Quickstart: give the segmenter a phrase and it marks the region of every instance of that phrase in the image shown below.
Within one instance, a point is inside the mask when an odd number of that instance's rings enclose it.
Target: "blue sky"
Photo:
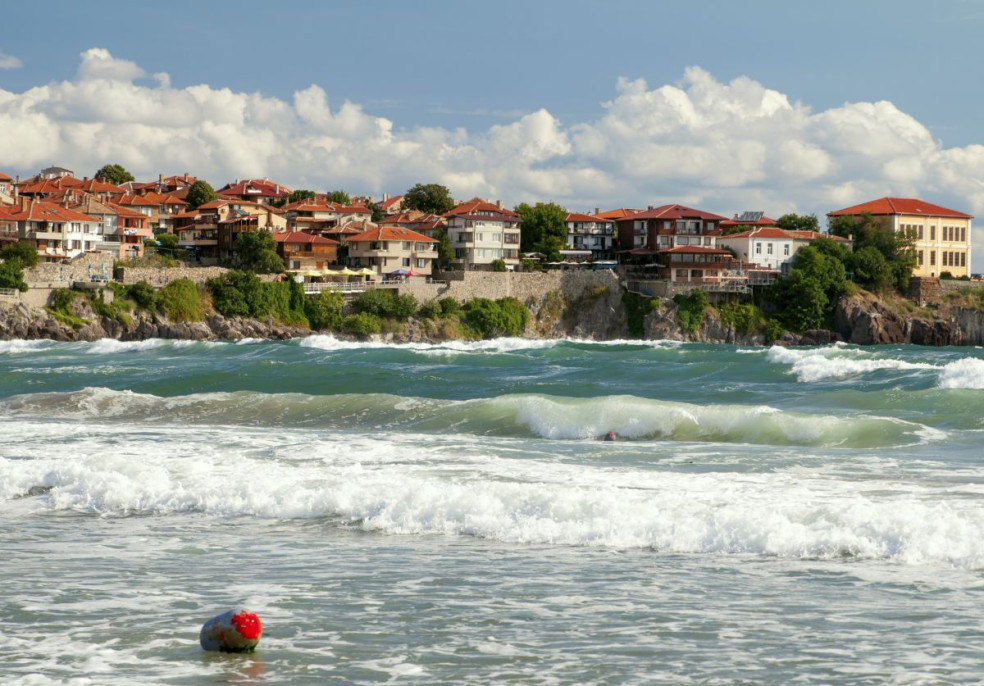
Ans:
[[[89,175],[106,161],[120,162],[141,178],[188,171],[219,185],[238,177],[266,176],[295,187],[343,188],[352,193],[399,193],[417,181],[446,183],[457,197],[483,196],[508,202],[554,200],[576,210],[677,201],[725,214],[755,209],[770,213],[827,211],[884,195],[913,195],[975,213],[984,214],[984,153],[978,122],[984,96],[979,40],[984,24],[984,2],[973,0],[843,2],[578,0],[267,2],[140,3],[80,2],[18,3],[6,8],[7,29],[0,33],[0,172],[25,175],[55,163]]]

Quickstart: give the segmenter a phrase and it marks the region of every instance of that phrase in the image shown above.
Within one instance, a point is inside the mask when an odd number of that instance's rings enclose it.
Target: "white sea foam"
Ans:
[[[0,354],[17,354],[28,353],[46,349],[54,346],[53,342],[45,340],[27,340],[16,339],[7,341],[0,341]]]
[[[805,383],[834,379],[841,379],[882,370],[918,370],[937,369],[937,366],[929,363],[914,363],[892,358],[881,357],[877,354],[839,344],[834,346],[810,349],[795,349],[778,346],[770,347],[766,358],[773,363],[790,365],[798,380]]]
[[[458,353],[500,353],[521,350],[531,350],[551,348],[559,344],[559,340],[511,338],[500,338],[482,341],[448,341],[434,344],[428,343],[407,343],[399,344],[376,341],[350,341],[340,340],[331,335],[313,335],[300,341],[300,346],[332,351],[343,350],[378,349],[409,350],[417,352],[437,354]]]
[[[0,499],[41,509],[95,513],[105,515],[198,513],[223,517],[238,516],[283,519],[331,518],[390,534],[473,536],[512,543],[639,548],[685,553],[759,554],[801,559],[850,557],[972,568],[984,567],[984,505],[977,487],[919,485],[907,480],[846,480],[809,470],[774,471],[762,473],[694,473],[547,461],[516,453],[517,444],[482,440],[466,445],[460,441],[430,442],[427,436],[295,436],[288,446],[279,435],[239,431],[176,431],[172,434],[128,436],[127,447],[107,452],[107,436],[80,435],[66,454],[52,455],[47,440],[17,444],[19,459],[0,458]],[[50,490],[28,495],[37,486]]]
[[[85,352],[92,354],[112,354],[130,352],[139,352],[173,346],[173,342],[166,339],[150,339],[139,341],[122,341],[110,338],[103,338],[86,345]]]
[[[938,386],[944,389],[972,389],[977,390],[984,389],[984,360],[976,358],[964,358],[947,364],[941,371],[939,375]]]

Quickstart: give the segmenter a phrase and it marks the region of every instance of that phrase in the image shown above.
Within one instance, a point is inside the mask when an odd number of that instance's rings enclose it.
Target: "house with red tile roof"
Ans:
[[[10,205],[14,204],[14,179],[0,171],[0,206],[5,205]]]
[[[828,223],[840,217],[850,217],[856,221],[865,213],[881,220],[896,233],[905,233],[913,238],[916,261],[912,276],[923,277],[936,277],[947,271],[954,277],[969,276],[971,272],[972,226],[972,215],[914,198],[883,197],[878,199],[827,213]]]
[[[393,215],[402,212],[404,195],[391,196],[384,194],[383,198],[377,205],[383,213],[385,215]]]
[[[140,212],[107,202],[101,202],[91,195],[87,195],[81,203],[68,207],[72,210],[100,220],[99,229],[104,241],[104,249],[115,249],[115,259],[122,260],[135,259],[144,256],[144,241],[153,238],[153,233],[147,224],[147,216]]]
[[[733,218],[724,220],[720,222],[720,227],[725,235],[730,232],[737,233],[736,229],[743,231],[763,227],[776,227],[776,220],[766,216],[764,212],[758,211],[746,211],[740,214],[735,214]]]
[[[454,255],[453,264],[459,268],[469,270],[490,270],[492,261],[502,259],[508,267],[518,265],[521,229],[521,220],[518,214],[502,206],[501,202],[493,204],[477,197],[459,204],[443,215],[447,222],[447,229]]]
[[[231,257],[236,237],[239,233],[261,230],[274,232],[287,229],[283,211],[265,204],[221,199],[204,204],[195,210],[177,214],[172,217],[174,224],[173,231],[179,238],[179,246],[200,260],[210,261]]]
[[[707,290],[727,290],[730,286],[735,290],[742,290],[747,287],[748,278],[741,260],[735,257],[727,250],[704,246],[682,245],[657,251],[655,257],[658,267],[657,278],[679,284],[699,285]]]
[[[818,238],[825,237],[850,246],[851,240],[812,231],[790,231],[771,226],[761,226],[742,232],[719,236],[716,242],[718,247],[730,249],[742,260],[761,268],[787,272],[794,256],[799,249],[810,244]]]
[[[370,269],[380,276],[387,276],[399,270],[408,270],[421,275],[430,275],[437,256],[437,241],[424,235],[402,227],[370,225],[364,232],[345,238],[349,248],[348,261],[353,267]]]
[[[103,237],[100,231],[100,222],[96,218],[50,203],[21,196],[19,205],[3,209],[4,223],[9,227],[11,222],[16,223],[17,239],[31,242],[37,250],[41,261],[58,262],[76,257],[89,252],[101,251],[103,247]],[[8,232],[5,240],[10,240],[13,236]]]
[[[247,179],[235,181],[216,190],[216,195],[221,198],[255,202],[261,204],[267,204],[280,197],[291,193],[292,189],[274,182],[267,179]]]
[[[614,233],[615,221],[595,215],[579,213],[568,213],[565,218],[566,233],[565,248],[560,254],[570,253],[573,257],[581,257],[585,259],[596,260],[611,258],[614,250]]]
[[[618,234],[619,246],[622,251],[640,251],[652,253],[656,251],[679,246],[695,246],[714,247],[716,238],[721,234],[720,222],[725,221],[726,217],[677,204],[668,204],[648,209],[616,220]]]
[[[337,263],[338,241],[325,238],[321,236],[297,231],[277,231],[272,234],[277,246],[277,252],[283,260],[287,269],[300,271],[313,270],[324,270],[327,266]]]

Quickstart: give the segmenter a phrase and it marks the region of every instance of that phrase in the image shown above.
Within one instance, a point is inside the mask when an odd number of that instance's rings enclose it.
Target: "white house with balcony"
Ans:
[[[818,238],[825,237],[850,245],[850,240],[813,231],[792,231],[771,227],[761,227],[738,233],[717,237],[718,247],[731,249],[738,258],[747,263],[753,264],[761,268],[782,271],[788,267],[797,251]]]
[[[41,261],[50,261],[55,262],[80,256],[85,253],[100,250],[103,240],[101,220],[51,203],[21,198],[21,206],[6,213],[6,220],[16,222],[18,239],[30,241],[36,248]]]
[[[460,269],[487,270],[493,261],[501,259],[508,266],[519,265],[520,231],[521,220],[518,214],[503,207],[501,203],[491,204],[478,197],[457,206],[444,214],[447,224],[447,231],[454,254],[453,264]]]
[[[590,259],[597,260],[610,257],[614,249],[614,221],[593,215],[576,213],[570,213],[565,217],[566,233],[565,248],[569,251],[574,251],[579,253],[588,252]]]
[[[437,255],[437,241],[407,228],[388,226],[376,226],[361,233],[346,237],[345,242],[349,247],[348,259],[352,266],[369,269],[381,276],[387,276],[397,272],[406,275],[430,275]]]

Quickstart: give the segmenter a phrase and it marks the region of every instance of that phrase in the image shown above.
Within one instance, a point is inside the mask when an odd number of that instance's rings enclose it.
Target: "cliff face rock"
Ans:
[[[834,330],[847,342],[861,345],[880,344],[901,344],[909,342],[910,320],[901,316],[892,310],[876,297],[867,293],[859,293],[854,295],[842,297],[835,308],[834,319]]]
[[[682,330],[678,317],[678,305],[671,300],[660,301],[659,308],[646,316],[644,326],[645,333],[644,337],[649,340],[691,341],[705,343],[721,343],[737,345],[764,345],[764,337],[760,334],[751,334],[739,331],[732,325],[722,320],[715,308],[706,308],[696,330],[692,333]]]
[[[227,319],[215,314],[203,322],[170,322],[158,316],[141,313],[126,323],[96,314],[85,299],[78,298],[72,303],[71,314],[76,320],[76,326],[60,321],[48,312],[20,304],[0,308],[0,339],[46,339],[65,342],[76,341],[93,341],[105,338],[133,341],[154,338],[189,340],[240,340],[246,338],[258,338],[282,340],[310,335],[309,330],[238,318]]]

